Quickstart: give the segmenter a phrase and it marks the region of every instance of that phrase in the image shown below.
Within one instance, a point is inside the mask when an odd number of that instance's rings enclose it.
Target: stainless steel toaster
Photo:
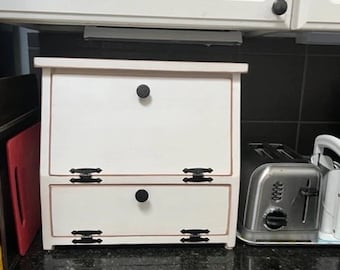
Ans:
[[[252,243],[271,242],[314,242],[317,238],[319,223],[319,216],[320,202],[319,193],[321,174],[319,168],[288,147],[281,144],[255,143],[251,143],[243,147],[242,152],[240,198],[238,220],[238,232],[240,237],[245,240]]]

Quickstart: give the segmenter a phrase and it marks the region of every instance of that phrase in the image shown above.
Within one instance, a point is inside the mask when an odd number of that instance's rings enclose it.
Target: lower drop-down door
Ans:
[[[144,186],[94,185],[50,185],[51,196],[52,236],[59,237],[74,237],[72,231],[91,230],[101,230],[100,237],[127,236],[179,236],[178,241],[183,237],[182,230],[203,229],[209,230],[209,235],[228,235],[229,222],[230,192],[230,186],[210,186],[206,185],[198,186],[187,185],[175,186],[148,185]]]

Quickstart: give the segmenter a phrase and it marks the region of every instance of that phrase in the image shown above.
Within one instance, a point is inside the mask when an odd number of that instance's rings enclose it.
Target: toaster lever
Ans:
[[[318,196],[319,194],[319,192],[316,188],[302,187],[300,190],[301,195],[306,196]]]
[[[185,173],[191,173],[193,174],[192,178],[187,178],[187,177],[182,180],[185,182],[210,182],[214,179],[210,177],[204,177],[204,173],[210,173],[214,170],[210,168],[186,168],[182,170]]]

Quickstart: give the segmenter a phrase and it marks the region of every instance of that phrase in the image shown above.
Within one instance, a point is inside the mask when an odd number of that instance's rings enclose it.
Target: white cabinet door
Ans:
[[[57,237],[68,237],[72,236],[71,232],[75,230],[98,230],[102,231],[101,237],[124,236],[181,236],[181,229],[208,229],[212,235],[225,235],[229,233],[230,204],[230,186],[189,186],[185,185],[177,186],[159,186],[155,185],[143,186],[88,185],[50,185],[51,217],[51,235]],[[143,190],[148,193],[148,199],[144,202],[138,202],[135,197],[136,191]]]
[[[340,30],[340,0],[297,0],[299,1],[294,1],[292,23],[292,28],[299,30]]]
[[[203,0],[190,0],[185,1],[175,0],[170,1],[148,0],[118,0],[114,1],[100,0],[95,1],[91,0],[75,0],[71,1],[67,0],[50,1],[40,0],[4,0],[0,2],[0,19],[3,21],[9,21],[33,23],[62,24],[119,26],[136,27],[175,28],[208,29],[289,29],[292,0],[215,0],[211,1]],[[281,15],[275,15],[272,11],[272,6],[275,1],[286,1],[288,5],[287,11]]]
[[[231,79],[224,74],[178,73],[146,72],[140,75],[136,72],[117,73],[97,71],[84,71],[78,74],[71,71],[54,73],[52,77],[51,95],[50,146],[50,175],[70,175],[70,168],[102,168],[102,175],[181,175],[184,168],[213,168],[213,174],[231,175],[232,162],[232,98]],[[138,97],[136,90],[141,85],[147,85],[150,90],[150,96],[144,99]]]

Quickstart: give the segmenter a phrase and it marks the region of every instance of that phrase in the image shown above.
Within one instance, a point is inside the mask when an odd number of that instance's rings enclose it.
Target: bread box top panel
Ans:
[[[151,61],[129,60],[92,59],[76,58],[64,58],[42,57],[38,57],[34,59],[34,67],[51,68],[60,68],[83,69],[93,69],[124,70],[156,71],[179,72],[203,72],[207,74],[212,73],[246,73],[248,70],[248,64],[244,63],[231,63],[209,62],[195,62],[173,61]]]
[[[115,68],[102,70],[87,68],[66,67],[54,69],[51,74],[50,107],[49,169],[50,175],[69,175],[70,168],[102,168],[102,175],[182,175],[184,168],[213,168],[211,175],[231,175],[233,158],[232,139],[233,128],[232,77],[229,72],[207,71],[200,70],[194,63],[183,63],[181,71],[173,71],[174,67],[159,62],[152,62],[148,71],[147,61],[145,67],[137,61],[138,65],[127,67],[126,61],[117,61],[126,65],[126,69]],[[139,96],[137,89],[141,87],[148,88],[149,94],[144,98]],[[163,67],[158,71],[154,68],[161,63]],[[190,66],[195,71],[190,71]]]

